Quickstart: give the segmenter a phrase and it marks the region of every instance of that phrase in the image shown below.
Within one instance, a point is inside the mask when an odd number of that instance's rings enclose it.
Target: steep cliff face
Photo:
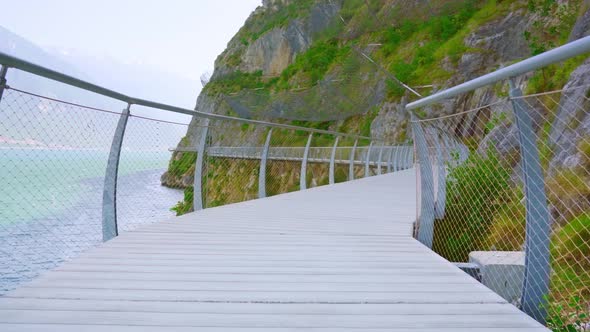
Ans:
[[[423,95],[457,84],[565,42],[586,35],[590,24],[587,1],[503,0],[450,0],[436,1],[374,0],[370,1],[268,0],[255,10],[216,61],[213,77],[199,97],[195,108],[199,111],[285,121],[297,120],[324,121],[326,128],[382,137],[391,142],[404,142],[410,139],[407,131],[409,117],[404,110],[404,104],[419,97],[406,91],[392,81],[388,71]],[[545,78],[533,74],[521,79],[520,83],[529,93],[553,87],[563,87],[573,71],[572,84],[587,80],[584,66],[573,72],[585,59],[576,59],[564,65],[550,67],[544,74]],[[508,87],[497,85],[419,111],[422,116],[450,114],[490,104],[506,96]],[[449,130],[467,138],[488,123],[490,118],[503,110],[491,107],[481,112],[465,115]],[[239,124],[224,123],[221,130],[227,133],[213,145],[246,145],[260,142],[263,130],[249,128],[250,135],[236,135],[242,131]],[[509,121],[491,130],[486,137],[479,137],[483,145],[495,144],[501,151],[508,152],[515,147],[516,133]],[[195,118],[180,146],[196,146],[202,122]],[[163,177],[163,183],[189,184],[190,171],[180,177],[169,174]],[[555,156],[554,164],[572,163],[574,152],[562,151]],[[568,132],[555,127],[554,139],[567,140]],[[179,160],[187,156],[178,152],[173,158]],[[569,146],[578,144],[572,141]]]

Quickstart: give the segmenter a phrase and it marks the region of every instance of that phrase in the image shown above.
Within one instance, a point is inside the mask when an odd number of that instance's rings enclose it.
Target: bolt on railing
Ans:
[[[521,90],[528,76],[518,84],[516,78],[547,66],[590,52],[590,36],[409,104],[406,109],[412,113],[412,126],[418,166],[419,185],[417,235],[419,240],[449,260],[459,262],[471,261],[481,265],[484,283],[538,321],[553,327],[582,331],[589,326],[588,316],[577,314],[590,309],[590,246],[590,204],[588,192],[590,150],[582,123],[590,118],[588,107],[590,86],[578,83],[587,73],[584,66],[573,74],[574,79],[561,90],[526,96]],[[427,115],[433,105],[446,99],[461,96],[478,89],[498,90],[494,84],[509,81],[509,96],[471,110],[436,116],[419,118],[412,112],[420,107]]]

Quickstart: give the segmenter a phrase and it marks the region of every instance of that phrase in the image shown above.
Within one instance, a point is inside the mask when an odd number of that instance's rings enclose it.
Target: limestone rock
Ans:
[[[580,165],[581,156],[575,156],[578,154],[577,145],[581,140],[590,138],[590,117],[587,112],[590,106],[590,102],[587,97],[590,90],[590,57],[570,75],[570,79],[564,88],[566,90],[561,97],[555,119],[552,124],[550,136],[550,142],[553,146],[555,153],[550,163],[550,172],[554,171],[558,168],[574,168]]]

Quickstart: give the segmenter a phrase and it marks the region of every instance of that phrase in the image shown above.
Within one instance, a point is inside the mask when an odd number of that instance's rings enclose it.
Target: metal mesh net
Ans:
[[[375,64],[369,61],[363,54],[370,53],[370,49],[363,51],[347,48],[345,54],[339,55],[340,68],[332,71],[324,77],[315,78],[294,69],[286,71],[291,73],[285,76],[269,77],[256,77],[257,83],[251,88],[242,88],[233,93],[225,94],[224,99],[234,113],[243,118],[271,118],[287,120],[316,121],[323,121],[344,120],[354,115],[363,114],[382,104],[386,96],[388,82],[386,75],[375,69]],[[299,79],[286,78],[294,75]]]
[[[419,176],[431,178],[426,187],[419,188],[423,192],[432,192],[435,199],[425,204],[433,207],[435,219],[433,230],[433,249],[448,260],[456,262],[472,262],[484,267],[480,276],[484,284],[515,305],[521,305],[526,265],[531,278],[526,279],[530,287],[542,288],[545,281],[549,284],[549,293],[545,294],[541,310],[547,311],[547,324],[555,329],[564,328],[583,331],[589,322],[586,314],[590,307],[590,207],[589,192],[590,142],[586,125],[590,103],[587,94],[590,89],[586,87],[568,87],[560,91],[510,98],[476,109],[435,119],[413,121],[422,131],[426,144],[430,172]],[[538,146],[544,185],[537,185],[529,173],[524,173],[524,165],[535,152],[531,150],[522,150],[519,140],[519,128],[514,110],[515,103],[520,103],[532,120],[533,137],[521,137]],[[528,205],[529,212],[542,213],[546,206],[549,212],[548,236],[536,220],[527,221],[527,206],[525,182],[533,192],[547,192],[546,205]],[[529,262],[527,246],[538,245],[548,237],[548,253],[535,265]],[[536,267],[544,264],[549,267],[549,271]],[[428,195],[422,195],[422,200],[428,199]]]
[[[5,89],[0,106],[0,186],[0,267],[3,276],[0,280],[0,292],[14,288],[18,283],[28,280],[84,250],[102,242],[101,223],[101,211],[102,189],[110,144],[119,116],[116,112],[101,111],[37,96],[13,89]]]
[[[102,202],[106,168],[114,133],[121,113],[88,107],[40,96],[8,87],[4,92],[0,104],[0,188],[0,265],[2,273],[0,280],[0,293],[9,290],[51,268],[102,242]],[[119,232],[130,230],[141,224],[161,220],[174,214],[169,209],[182,198],[182,191],[165,188],[160,185],[160,177],[166,170],[171,153],[168,149],[178,142],[186,130],[186,125],[132,116],[128,120],[119,167],[117,207]]]
[[[207,142],[206,161],[203,172],[204,176],[203,196],[205,201],[204,206],[208,208],[250,200],[258,197],[258,177],[260,166],[260,160],[264,143],[264,129],[253,125],[214,120],[209,123],[209,133]]]
[[[117,184],[117,204],[118,226],[119,232],[131,230],[142,224],[150,223],[167,219],[175,215],[170,210],[175,204],[183,199],[183,193],[180,189],[184,189],[186,185],[181,182],[165,181],[164,177],[171,159],[171,153],[170,149],[182,139],[187,129],[186,124],[165,121],[144,117],[133,116],[133,110],[132,115],[128,120],[121,152]],[[181,165],[182,168],[190,165]],[[163,181],[165,185],[161,185]]]

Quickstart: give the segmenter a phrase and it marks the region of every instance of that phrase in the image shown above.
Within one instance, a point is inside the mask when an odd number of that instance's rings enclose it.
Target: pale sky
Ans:
[[[99,57],[109,57],[124,63],[140,63],[155,67],[160,70],[195,80],[205,71],[212,70],[215,57],[224,50],[227,43],[243,24],[250,13],[261,4],[261,0],[98,0],[0,0],[0,6],[2,14],[1,25],[15,33],[41,46],[70,50]]]

